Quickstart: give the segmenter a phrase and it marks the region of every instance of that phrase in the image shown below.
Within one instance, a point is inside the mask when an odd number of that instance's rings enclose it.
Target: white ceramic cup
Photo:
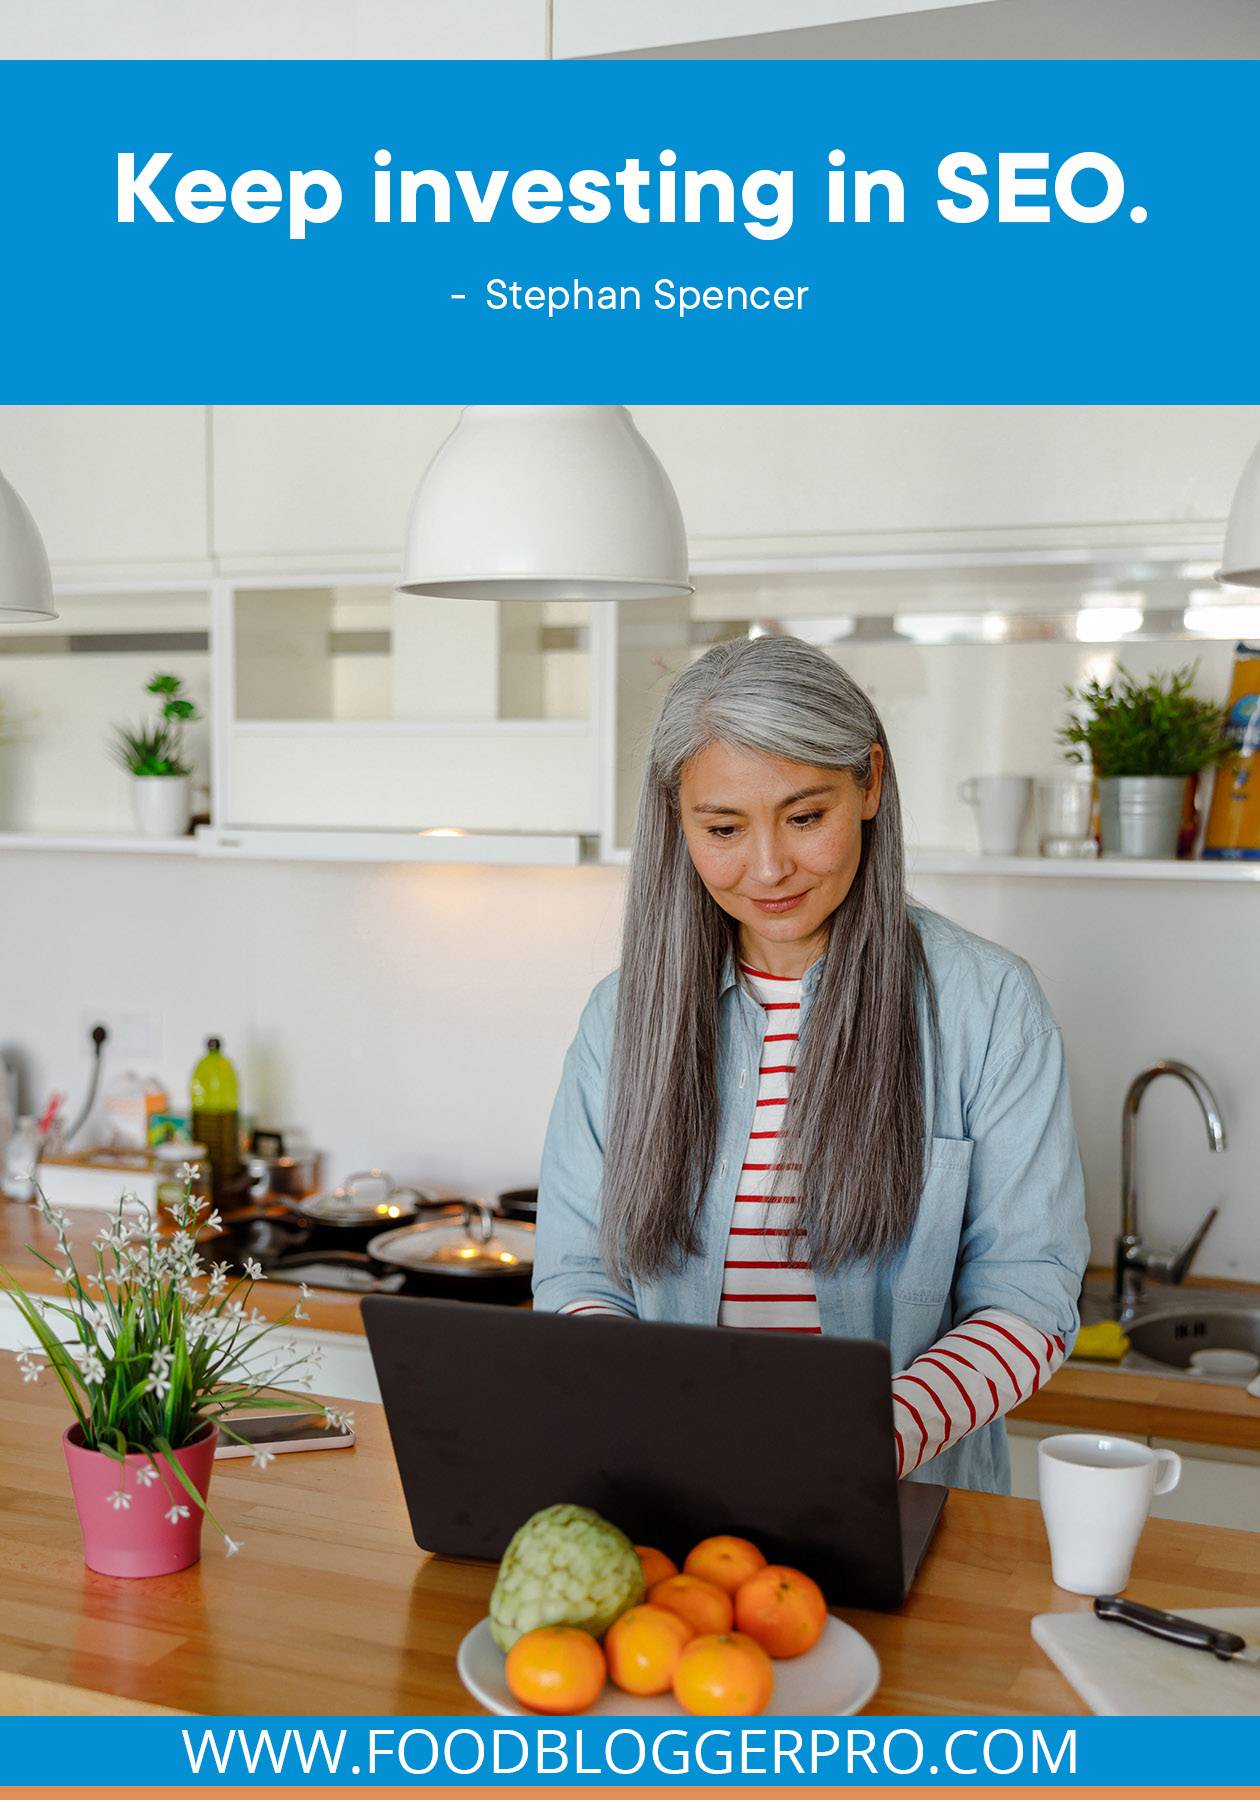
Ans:
[[[1121,1592],[1128,1582],[1132,1559],[1154,1495],[1167,1493],[1178,1485],[1182,1463],[1175,1452],[1103,1435],[1070,1432],[1043,1439],[1038,1445],[1038,1477],[1040,1500],[1051,1552],[1053,1580],[1057,1586],[1074,1593],[1094,1596]]]
[[[985,775],[971,777],[961,783],[958,791],[961,799],[976,810],[981,852],[987,855],[1014,855],[1018,853],[1024,824],[1028,813],[1032,789],[1031,777],[1010,775]]]

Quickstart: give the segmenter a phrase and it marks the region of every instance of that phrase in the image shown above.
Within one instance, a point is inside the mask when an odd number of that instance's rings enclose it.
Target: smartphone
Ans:
[[[215,1453],[216,1459],[248,1456],[261,1449],[277,1454],[290,1452],[351,1447],[355,1441],[353,1427],[328,1427],[322,1414],[273,1412],[260,1415],[229,1417],[225,1423],[235,1436],[230,1438],[222,1433]]]

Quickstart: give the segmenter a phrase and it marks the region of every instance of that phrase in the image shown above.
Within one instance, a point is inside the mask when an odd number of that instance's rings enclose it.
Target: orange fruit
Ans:
[[[752,1637],[774,1658],[791,1658],[809,1651],[818,1641],[826,1624],[827,1610],[824,1594],[815,1582],[804,1573],[783,1565],[767,1565],[741,1587],[735,1597],[735,1617],[738,1630]]]
[[[645,1588],[649,1590],[657,1583],[679,1572],[676,1564],[666,1555],[656,1548],[644,1546],[635,1546],[643,1569]]]
[[[606,1634],[603,1645],[610,1678],[616,1686],[631,1694],[651,1696],[669,1692],[675,1667],[684,1647],[694,1635],[690,1626],[677,1614],[648,1603],[631,1608],[617,1619]]]
[[[720,1535],[707,1538],[693,1548],[684,1561],[684,1571],[708,1581],[733,1596],[742,1585],[766,1565],[767,1557],[749,1540],[736,1536]]]
[[[690,1714],[743,1716],[763,1712],[774,1694],[774,1676],[770,1659],[760,1645],[747,1635],[737,1632],[699,1636],[684,1647],[673,1675],[673,1691],[678,1703]]]
[[[584,1711],[597,1700],[606,1682],[606,1661],[600,1645],[591,1634],[570,1626],[545,1626],[523,1634],[506,1654],[505,1677],[512,1695],[531,1711],[549,1714],[566,1714]]]
[[[732,1628],[734,1617],[732,1600],[723,1590],[696,1576],[681,1572],[656,1584],[649,1590],[648,1599],[652,1605],[663,1607],[679,1616],[698,1634],[725,1633]]]

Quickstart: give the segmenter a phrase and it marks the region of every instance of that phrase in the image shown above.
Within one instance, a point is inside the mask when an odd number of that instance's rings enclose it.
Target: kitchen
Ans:
[[[1,783],[6,916],[0,1049],[20,1068],[22,1111],[87,1089],[91,1024],[109,1023],[136,1073],[159,1078],[178,1111],[208,1033],[219,1034],[241,1077],[242,1108],[258,1126],[307,1131],[331,1179],[382,1165],[401,1183],[482,1200],[533,1183],[559,1065],[589,987],[613,966],[642,734],[661,695],[661,670],[735,628],[820,624],[884,711],[906,791],[914,895],[1030,960],[1064,1029],[1096,1265],[1106,1268],[1120,1224],[1121,1103],[1132,1078],[1160,1057],[1184,1060],[1207,1079],[1228,1132],[1228,1154],[1209,1159],[1192,1097],[1160,1082],[1141,1111],[1142,1234],[1150,1245],[1178,1246],[1217,1204],[1193,1274],[1227,1284],[1260,1283],[1252,1184],[1258,1144],[1245,1073],[1254,1063],[1249,929],[1254,864],[1040,859],[1030,808],[1014,855],[982,859],[960,782],[993,771],[1041,776],[1059,765],[1063,694],[1107,656],[1144,676],[1199,661],[1198,692],[1225,700],[1235,639],[1256,636],[1245,592],[1211,588],[1231,496],[1260,428],[1258,409],[643,409],[634,416],[671,476],[688,526],[694,599],[605,608],[551,601],[548,616],[392,595],[392,581],[415,482],[456,418],[447,408],[3,409],[0,466],[39,520],[54,566],[61,622],[13,627],[0,638],[0,700],[21,731]],[[902,1615],[871,1627],[888,1674],[904,1638],[906,1685],[888,1681],[875,1704],[890,1710],[1073,1710],[1076,1702],[1028,1636],[1028,1616],[1063,1601],[1049,1585],[1039,1515],[959,1494],[953,1559]],[[1025,1412],[1028,1447],[1042,1425],[1121,1431],[1183,1450],[1182,1511],[1151,1525],[1141,1547],[1142,1596],[1171,1604],[1230,1604],[1260,1580],[1253,1539],[1230,1538],[1231,1586],[1178,1568],[1214,1569],[1177,1521],[1239,1527],[1253,1510],[1260,1437],[1246,1387],[1069,1364]],[[411,1711],[465,1706],[440,1646],[482,1591],[467,1570],[415,1563],[380,1428],[360,1403],[360,1448],[350,1457],[290,1459],[264,1476],[220,1470],[215,1483],[259,1520],[279,1580],[292,1551],[274,1514],[300,1513],[317,1543],[348,1529],[362,1506],[378,1521],[354,1554],[389,1564],[400,1631],[435,1669],[433,1689],[404,1688]],[[205,721],[188,729],[211,817],[201,836],[141,843],[104,739],[167,664],[181,674]],[[985,1684],[933,1687],[911,1641],[914,1609],[962,1588],[976,1559],[1008,1586],[1027,1564],[1027,1608],[1013,1601]],[[343,1398],[369,1396],[353,1297],[317,1289],[307,1305]],[[248,1709],[240,1687],[146,1685],[139,1663],[109,1692],[214,1710]],[[106,1672],[45,1644],[10,1661],[91,1691]],[[28,1478],[62,1508],[67,1572],[74,1528],[50,1424]],[[206,1591],[235,1606],[237,1564],[207,1558]],[[28,1234],[28,1212],[6,1205],[6,1266]],[[131,1615],[97,1583],[87,1621]],[[1032,1456],[1016,1456],[1017,1491],[1031,1493]],[[51,1394],[30,1389],[21,1406],[51,1413]]]

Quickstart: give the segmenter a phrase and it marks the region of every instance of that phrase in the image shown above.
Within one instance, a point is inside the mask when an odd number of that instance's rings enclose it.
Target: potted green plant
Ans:
[[[186,1167],[181,1198],[172,1208],[170,1234],[139,1201],[124,1199],[92,1244],[92,1268],[81,1269],[69,1242],[67,1220],[37,1191],[36,1203],[55,1234],[61,1261],[41,1256],[64,1290],[61,1300],[32,1295],[3,1269],[0,1277],[39,1348],[16,1352],[25,1380],[32,1381],[51,1369],[74,1414],[63,1441],[88,1567],[105,1575],[140,1577],[171,1573],[198,1560],[203,1519],[221,1531],[229,1555],[242,1547],[225,1533],[207,1502],[213,1459],[220,1436],[244,1443],[230,1423],[234,1411],[297,1410],[321,1412],[331,1427],[350,1423],[350,1416],[290,1390],[312,1384],[319,1347],[303,1353],[294,1337],[274,1335],[305,1316],[300,1300],[272,1321],[249,1303],[262,1269],[248,1258],[235,1279],[225,1261],[206,1269],[196,1247],[199,1230],[220,1228],[217,1212],[201,1218],[210,1203],[195,1197]],[[273,1453],[255,1450],[254,1461],[264,1467]]]
[[[189,826],[191,765],[186,758],[183,738],[184,726],[201,719],[194,702],[184,694],[180,676],[157,673],[147,685],[146,692],[161,700],[157,719],[134,727],[116,727],[113,744],[114,759],[130,774],[134,810],[140,834],[151,837],[176,837],[185,835]]]
[[[1142,683],[1121,666],[1108,684],[1091,680],[1078,689],[1066,688],[1066,696],[1081,711],[1058,731],[1070,761],[1091,763],[1098,781],[1103,855],[1136,858],[1171,858],[1177,855],[1178,839],[1188,802],[1188,784],[1204,770],[1229,759],[1234,749],[1225,732],[1225,709],[1192,693],[1197,663],[1168,674],[1154,674]]]

